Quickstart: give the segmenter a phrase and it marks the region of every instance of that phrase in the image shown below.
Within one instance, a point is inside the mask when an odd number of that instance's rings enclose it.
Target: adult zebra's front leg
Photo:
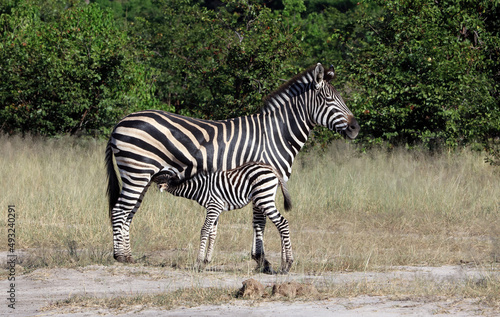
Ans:
[[[254,232],[252,250],[251,254],[252,258],[257,262],[257,270],[259,270],[263,273],[270,274],[276,274],[271,265],[269,261],[265,258],[264,245],[264,241],[263,239],[266,222],[266,216],[259,208],[254,205],[253,208],[253,226]]]

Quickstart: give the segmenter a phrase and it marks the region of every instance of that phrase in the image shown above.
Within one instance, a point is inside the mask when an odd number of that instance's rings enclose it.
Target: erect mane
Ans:
[[[299,80],[300,79],[304,78],[306,74],[310,73],[315,69],[316,65],[313,65],[308,68],[302,72],[296,75],[267,96],[263,99],[264,105],[261,110],[262,112],[266,112],[268,110],[272,110],[275,106],[269,102],[277,96],[285,92],[292,86],[296,84]]]

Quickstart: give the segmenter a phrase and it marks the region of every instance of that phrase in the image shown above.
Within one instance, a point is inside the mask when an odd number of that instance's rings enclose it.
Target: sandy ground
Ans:
[[[50,308],[51,303],[77,294],[102,297],[109,297],[166,292],[188,287],[221,287],[240,288],[244,279],[253,278],[265,285],[290,281],[320,285],[324,283],[342,283],[369,280],[383,283],[395,278],[409,279],[428,278],[436,280],[478,278],[484,273],[474,268],[459,266],[431,267],[396,267],[387,272],[375,272],[329,273],[319,276],[312,276],[294,273],[284,276],[273,276],[249,272],[249,274],[221,272],[207,272],[199,273],[187,270],[115,264],[111,266],[92,266],[76,269],[39,269],[29,273],[16,275],[16,310],[9,309],[5,299],[0,310],[1,316],[92,316],[96,315],[125,316],[316,316],[470,316],[478,315],[500,316],[500,311],[482,305],[476,301],[458,298],[433,300],[408,298],[396,299],[383,296],[360,296],[352,298],[331,298],[326,300],[312,301],[301,300],[269,301],[233,300],[228,304],[187,308],[183,307],[169,310],[138,306],[125,311],[78,307]],[[4,295],[9,282],[3,278],[1,288]]]

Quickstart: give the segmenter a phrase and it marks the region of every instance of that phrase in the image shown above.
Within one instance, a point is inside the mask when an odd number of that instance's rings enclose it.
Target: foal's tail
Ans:
[[[282,178],[279,172],[275,172],[278,178],[280,186],[281,187],[284,198],[284,207],[286,211],[288,211],[292,209],[292,203],[290,194],[289,194],[286,181]]]
[[[288,211],[292,209],[292,203],[291,198],[286,185],[286,182],[282,182],[284,183],[281,183],[282,192],[284,197],[284,207],[286,211]]]

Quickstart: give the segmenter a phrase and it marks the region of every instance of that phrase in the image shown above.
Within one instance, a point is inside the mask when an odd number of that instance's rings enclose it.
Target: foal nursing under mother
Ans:
[[[113,229],[114,258],[121,262],[132,262],[129,231],[133,217],[139,208],[143,198],[155,175],[166,173],[177,175],[180,179],[192,177],[202,171],[209,172],[232,169],[249,162],[260,162],[270,165],[281,174],[286,182],[291,173],[294,159],[305,143],[311,130],[317,125],[324,126],[353,140],[358,134],[360,126],[338,92],[330,83],[335,74],[332,66],[328,70],[319,63],[297,75],[264,99],[264,105],[259,113],[247,116],[218,121],[202,120],[156,110],[147,110],[131,114],[121,120],[115,127],[106,148],[106,159],[108,183],[109,212]],[[260,267],[267,263],[264,252],[263,234],[267,216],[254,213],[253,218],[254,235],[253,240],[252,257]],[[113,156],[116,161],[118,176],[113,161]]]

